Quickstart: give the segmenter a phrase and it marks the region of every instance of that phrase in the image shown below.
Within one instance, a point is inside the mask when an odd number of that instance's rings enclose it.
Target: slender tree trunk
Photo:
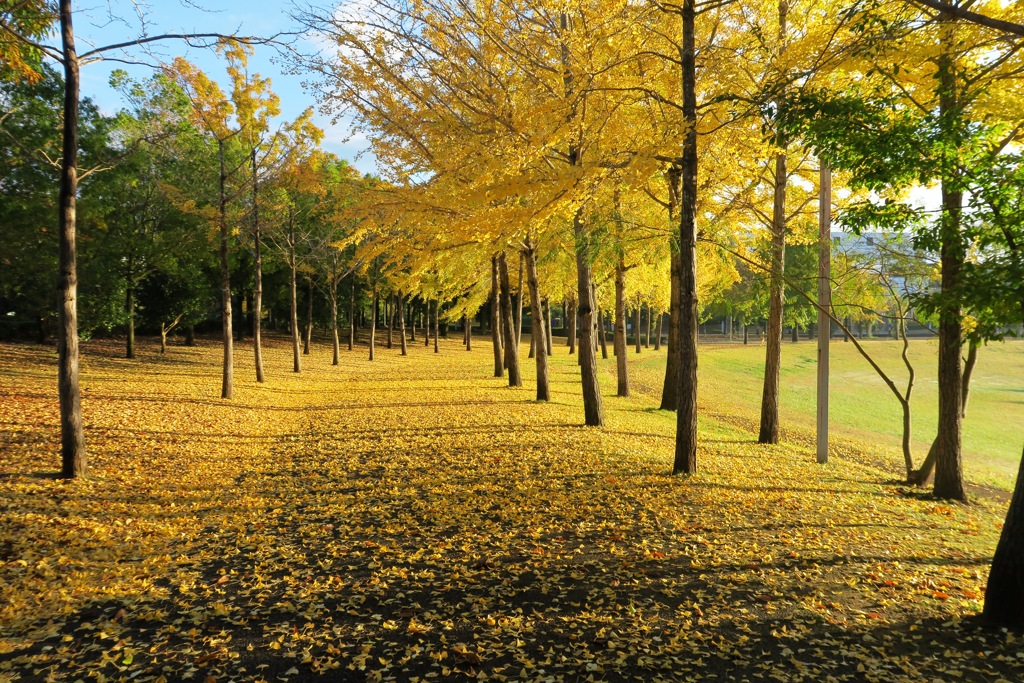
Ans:
[[[573,222],[576,250],[577,277],[578,283],[577,289],[578,299],[573,308],[578,307],[578,314],[580,330],[579,358],[585,419],[585,424],[589,426],[604,426],[603,414],[594,341],[593,336],[594,332],[593,317],[595,313],[595,305],[593,294],[591,265],[589,260],[590,248],[590,233],[583,221],[583,206],[575,211]],[[571,154],[575,162],[578,158],[579,151],[574,150]],[[575,320],[570,330],[574,332]],[[575,342],[575,333],[571,342]]]
[[[670,267],[670,312],[666,368],[660,409],[674,411],[678,405],[678,393],[680,385],[681,349],[679,340],[681,315],[681,279],[682,265],[679,244],[674,238],[671,244]],[[679,168],[671,167],[668,174],[670,185],[670,218],[679,218],[675,213],[678,204],[678,193],[681,187]]]
[[[466,327],[466,351],[472,351],[473,317],[469,316],[467,312],[464,318],[464,323]]]
[[[414,300],[410,299],[410,309],[409,315],[410,329],[409,342],[415,342],[416,318],[416,306]]]
[[[135,295],[134,288],[129,280],[129,284],[126,290],[126,309],[128,321],[127,326],[126,358],[130,359],[134,359],[136,355],[135,350]]]
[[[626,271],[624,256],[620,254],[615,273],[615,329],[613,337],[614,352],[616,357],[617,379],[617,396],[626,397],[630,395],[628,371],[626,332],[625,283]]]
[[[293,359],[293,373],[301,373],[300,337],[297,305],[297,262],[295,248],[294,215],[289,209],[289,239],[290,303],[290,325],[292,341]]]
[[[195,329],[194,325],[190,323],[185,328],[185,338],[184,342],[185,346],[190,347],[195,346]]]
[[[222,371],[222,399],[229,399],[233,398],[233,343],[234,339],[232,325],[232,303],[230,279],[230,269],[228,249],[229,245],[229,233],[226,215],[227,207],[226,182],[227,178],[223,140],[218,140],[220,166],[219,181],[220,270],[222,309],[223,364]]]
[[[663,331],[664,314],[660,312],[657,316],[656,333],[654,344],[655,351],[660,350]]]
[[[405,312],[405,298],[403,294],[399,292],[397,301],[398,307],[399,329],[399,334],[401,353],[402,356],[407,356],[408,354],[406,335]]]
[[[331,315],[332,349],[332,365],[339,366],[340,358],[340,346],[338,326],[337,285],[337,279],[332,275],[329,294],[330,298]]]
[[[577,308],[575,300],[570,300],[567,305],[567,309],[565,315],[568,327],[567,332],[567,344],[569,348],[569,355],[575,354],[577,339]]]
[[[602,359],[608,359],[608,354],[606,328],[607,313],[599,308],[597,314],[597,318],[599,321],[599,335]]]
[[[395,313],[397,306],[394,302],[394,296],[392,296],[386,304],[385,313],[388,319],[387,346],[388,350],[393,348],[393,336],[395,324]]]
[[[939,312],[938,402],[938,444],[933,492],[937,498],[966,501],[967,496],[963,480],[961,457],[962,425],[962,381],[961,352],[962,334],[961,311],[959,306],[946,305]],[[961,217],[963,197],[955,177],[948,177],[958,171],[946,167],[942,181],[942,215],[940,221],[941,289],[944,294],[956,291],[965,257],[965,250],[961,233]],[[944,39],[945,51],[940,57],[938,72],[939,82],[940,126],[949,137],[955,134],[961,114],[957,93],[957,78],[953,61],[949,54],[950,30]],[[943,166],[956,165],[952,159]]]
[[[646,318],[646,322],[644,344],[644,348],[650,349],[651,343],[652,321],[652,310],[650,305],[646,305],[646,310],[647,314]]]
[[[498,261],[500,284],[500,305],[502,326],[504,333],[504,364],[508,371],[509,386],[516,387],[522,386],[519,362],[519,351],[515,336],[516,332],[514,317],[513,304],[510,287],[510,282],[505,252],[499,252]]]
[[[771,269],[769,285],[769,312],[766,336],[766,357],[762,399],[759,443],[778,443],[780,434],[779,411],[779,398],[781,367],[781,352],[784,282],[785,228],[785,202],[787,175],[785,153],[776,155],[775,186],[771,254]]]
[[[369,360],[372,361],[375,359],[375,336],[377,323],[378,301],[378,295],[377,284],[375,280],[372,289],[370,330],[369,343]]]
[[[304,342],[303,355],[310,355],[310,350],[311,338],[314,324],[313,319],[313,299],[314,291],[312,278],[307,276],[307,291],[308,295],[307,302],[307,323],[305,331]]]
[[[355,342],[355,331],[356,321],[355,312],[356,290],[356,277],[354,272],[350,275],[352,280],[351,287],[349,313],[349,325],[348,348],[349,351],[353,350]]]
[[[792,343],[798,343],[799,339],[799,325],[793,324],[791,332],[791,339]]]
[[[749,338],[748,327],[746,323],[742,323],[743,344],[747,345],[749,342]]]
[[[60,298],[58,344],[58,386],[62,448],[62,477],[67,478],[85,477],[87,472],[86,456],[79,384],[79,343],[77,317],[77,274],[76,213],[78,145],[79,91],[79,66],[74,37],[71,0],[60,0],[59,7],[65,77],[63,134],[59,197],[59,273],[58,290]]]
[[[517,354],[521,343],[522,325],[524,301],[524,256],[520,252],[519,263],[517,291],[515,301],[514,317],[516,336],[515,334]]]
[[[553,344],[552,315],[549,296],[543,299],[544,314],[545,316],[545,343],[547,354],[549,358],[552,356]]]
[[[434,312],[433,319],[433,331],[434,353],[439,353],[439,300],[435,299],[433,303],[433,308]],[[428,316],[429,314],[429,308],[428,310]]]
[[[431,300],[426,300],[424,306],[423,321],[425,348],[430,346],[431,331],[432,329],[431,316]]]
[[[633,342],[638,354],[640,351],[640,310],[643,306],[637,303],[637,307],[633,311]]]
[[[695,54],[695,0],[683,0],[681,11],[682,24],[681,75],[684,131],[680,170],[681,183],[680,200],[680,332],[679,337],[680,357],[676,444],[673,474],[696,473],[697,419],[697,352],[698,316],[696,250],[696,200],[698,171]]]
[[[262,322],[262,268],[261,227],[259,222],[258,203],[258,181],[256,161],[256,152],[254,148],[251,153],[252,187],[253,215],[254,263],[254,288],[252,313],[253,319],[253,342],[256,377],[258,383],[265,383],[262,350],[261,326]]]
[[[160,354],[162,355],[166,354],[167,340],[168,332],[168,328],[166,324],[161,320],[160,327],[161,343],[160,350]]]
[[[504,351],[502,347],[502,324],[500,310],[500,293],[498,269],[498,258],[496,254],[492,258],[491,299],[491,330],[494,359],[494,377],[504,377]]]
[[[543,309],[539,290],[536,247],[528,237],[526,241],[525,262],[530,299],[531,323],[531,347],[533,351],[536,366],[537,386],[536,401],[550,401],[549,373],[547,348],[543,340],[546,338]]]

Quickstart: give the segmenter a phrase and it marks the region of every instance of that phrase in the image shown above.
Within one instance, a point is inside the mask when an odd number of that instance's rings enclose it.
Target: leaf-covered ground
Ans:
[[[407,359],[385,350],[370,364],[362,349],[330,367],[328,350],[315,348],[301,376],[291,375],[288,346],[272,341],[265,387],[250,381],[251,352],[238,354],[236,400],[220,401],[217,347],[172,348],[165,358],[144,345],[141,361],[122,360],[114,344],[89,343],[83,365],[84,409],[92,468],[89,480],[69,483],[54,479],[58,456],[54,353],[43,347],[0,345],[0,680],[292,681],[622,681],[1020,681],[1024,676],[1022,636],[983,627],[976,619],[1004,505],[987,499],[967,506],[941,504],[886,482],[890,475],[864,465],[849,446],[838,448],[829,465],[819,467],[804,446],[758,447],[740,417],[702,421],[701,473],[689,479],[669,477],[675,416],[657,411],[649,393],[618,400],[605,385],[606,429],[582,428],[575,358],[556,348],[552,405],[532,402],[532,364],[524,360],[526,388],[510,389],[491,376],[489,345],[478,339],[471,354],[454,339],[443,341],[441,356],[414,344]]]

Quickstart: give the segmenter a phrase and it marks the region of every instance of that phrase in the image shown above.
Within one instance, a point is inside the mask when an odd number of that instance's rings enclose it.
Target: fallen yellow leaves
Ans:
[[[510,389],[490,376],[486,343],[467,354],[452,341],[440,358],[414,347],[408,359],[382,352],[372,365],[357,350],[335,368],[317,355],[294,377],[286,346],[270,343],[267,386],[239,383],[235,402],[219,401],[216,349],[172,349],[167,358],[124,361],[103,342],[86,345],[84,406],[93,477],[71,484],[43,476],[56,467],[57,431],[51,353],[38,347],[0,346],[0,600],[0,680],[556,680],[878,680],[1019,680],[1024,671],[1018,643],[974,624],[1001,511],[988,504],[943,507],[884,485],[885,475],[840,456],[824,469],[798,446],[762,447],[736,424],[704,420],[701,474],[684,480],[668,477],[674,416],[652,410],[649,398],[608,399],[606,429],[581,429],[574,356],[555,355],[552,405],[535,404],[530,389]]]

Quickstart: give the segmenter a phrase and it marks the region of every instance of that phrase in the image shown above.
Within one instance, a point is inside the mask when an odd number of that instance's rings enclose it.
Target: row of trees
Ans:
[[[21,5],[5,11],[3,29],[32,49],[3,42],[7,80],[33,80],[33,55],[52,54],[64,65],[60,192],[58,191],[61,383],[66,475],[85,473],[78,407],[75,212],[80,165],[99,171],[83,185],[83,217],[95,209],[95,251],[110,256],[123,281],[124,313],[131,331],[138,292],[148,282],[166,296],[197,282],[212,243],[219,258],[204,280],[215,273],[224,351],[222,397],[232,397],[234,278],[245,272],[258,381],[264,381],[260,348],[265,248],[273,246],[289,276],[289,319],[299,372],[298,287],[302,272],[329,296],[337,359],[338,288],[343,279],[358,273],[369,291],[373,325],[382,299],[393,301],[403,324],[411,298],[424,302],[436,328],[440,301],[449,319],[469,318],[489,302],[496,374],[520,385],[518,332],[524,301],[530,308],[534,340],[549,338],[551,301],[565,301],[572,349],[578,352],[585,424],[599,426],[604,422],[596,359],[606,316],[614,320],[620,394],[628,393],[625,358],[627,300],[669,312],[669,354],[661,407],[678,412],[674,473],[697,471],[697,324],[715,301],[767,305],[766,363],[759,440],[778,442],[780,355],[787,291],[810,302],[800,282],[801,244],[813,253],[819,179],[835,171],[840,222],[854,230],[890,230],[913,237],[913,248],[937,256],[938,288],[914,291],[913,313],[935,316],[939,330],[939,426],[934,452],[936,496],[965,500],[959,443],[966,388],[962,354],[966,342],[996,338],[1024,317],[1022,243],[1019,91],[1024,60],[1013,8],[964,6],[949,2],[873,2],[852,7],[790,2],[708,2],[493,0],[482,2],[371,0],[350,5],[297,12],[296,19],[338,50],[300,56],[301,67],[320,76],[321,106],[353,117],[372,143],[384,178],[367,180],[317,148],[321,137],[306,115],[282,125],[268,81],[246,71],[247,41],[217,39],[228,63],[230,94],[182,59],[147,84],[124,83],[131,107],[114,121],[97,116],[87,105],[78,123],[77,70],[69,1],[41,14]],[[838,324],[886,295],[900,327],[912,313],[895,291],[855,262],[835,271],[839,305],[827,311]],[[934,214],[906,200],[908,188],[932,182],[941,188],[941,208]],[[547,400],[547,344],[534,343],[538,399]],[[164,329],[187,316],[184,295],[163,307]],[[55,52],[36,42],[59,17],[63,47]],[[46,242],[28,226],[17,234],[28,245]],[[1009,518],[1024,515],[1024,489],[1019,488]],[[8,107],[4,122],[16,123],[23,109]],[[60,89],[51,77],[50,86],[50,112]],[[30,152],[50,158],[42,138]],[[1024,554],[1004,532],[1015,559]],[[47,106],[26,95],[24,107]]]

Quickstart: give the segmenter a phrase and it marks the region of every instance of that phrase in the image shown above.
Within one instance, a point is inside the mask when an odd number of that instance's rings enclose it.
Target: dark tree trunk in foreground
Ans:
[[[516,333],[512,298],[510,288],[510,282],[505,252],[501,252],[498,257],[498,261],[500,284],[500,304],[502,327],[504,334],[504,363],[508,373],[509,386],[518,387],[522,385],[519,362],[519,352],[515,337]]]
[[[502,347],[502,324],[500,312],[500,294],[498,268],[498,259],[496,255],[492,257],[491,308],[491,331],[494,360],[494,377],[504,377],[504,351]]]
[[[531,322],[531,346],[534,352],[536,367],[537,386],[536,401],[550,401],[550,395],[548,361],[548,356],[545,342],[544,317],[539,289],[536,254],[536,247],[528,238],[526,242],[525,263],[530,300]]]
[[[59,6],[65,77],[63,137],[59,195],[59,274],[58,289],[60,298],[58,342],[58,385],[62,448],[62,477],[67,478],[83,477],[87,474],[86,456],[79,384],[79,343],[77,319],[77,272],[76,219],[79,95],[79,66],[74,38],[71,0],[61,0]]]
[[[617,377],[617,396],[626,397],[630,395],[628,372],[626,333],[625,282],[626,268],[624,262],[624,258],[621,254],[616,266],[615,281],[615,328],[613,337],[614,353],[616,357]]]
[[[673,474],[696,473],[697,421],[697,349],[698,317],[696,251],[696,199],[698,174],[695,54],[695,0],[682,0],[682,41],[681,60],[684,133],[680,169],[681,182],[679,243],[681,264],[680,277],[680,304],[679,339],[680,357],[676,444],[673,470]]]
[[[982,617],[993,623],[1018,629],[1024,628],[1024,452],[1013,493],[994,556],[985,594]]]
[[[579,357],[585,418],[585,424],[589,426],[603,426],[603,411],[600,390],[594,340],[594,324],[595,304],[593,296],[593,281],[590,260],[590,237],[589,232],[583,221],[583,210],[580,206],[574,215],[573,224],[576,246],[577,277],[578,281],[577,291],[578,297],[573,309],[578,308],[579,328],[580,334]],[[575,320],[569,330],[575,343]]]

